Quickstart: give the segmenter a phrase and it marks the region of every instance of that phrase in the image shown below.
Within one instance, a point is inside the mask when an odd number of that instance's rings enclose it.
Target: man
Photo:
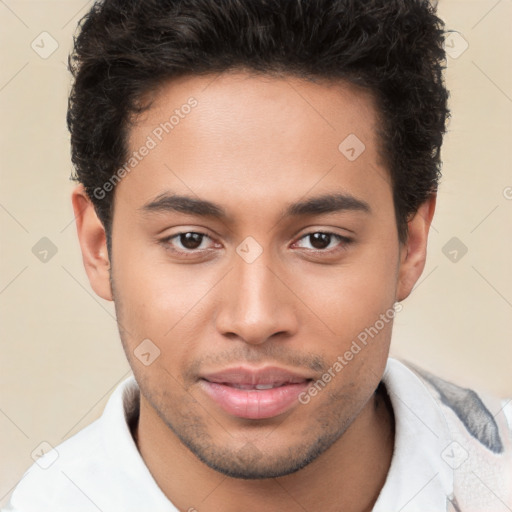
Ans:
[[[33,465],[13,494],[9,511],[282,511],[365,512],[502,511],[512,508],[512,409],[509,403],[475,393],[388,358],[393,320],[424,269],[428,233],[435,207],[442,137],[448,113],[443,79],[443,25],[425,0],[289,0],[145,0],[107,0],[95,4],[83,21],[70,62],[74,78],[68,115],[77,185],[72,196],[83,260],[92,288],[101,297],[115,302],[121,340],[134,374],[114,392],[101,418],[56,448],[59,458],[46,470]]]

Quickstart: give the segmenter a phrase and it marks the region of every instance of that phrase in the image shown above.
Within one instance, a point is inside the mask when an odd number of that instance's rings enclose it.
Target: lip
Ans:
[[[249,419],[263,419],[275,417],[285,412],[298,403],[298,397],[309,385],[312,377],[276,367],[267,367],[257,369],[239,366],[239,367],[225,369],[221,371],[203,375],[200,380],[201,387],[210,398],[227,413],[237,417]],[[268,389],[257,389],[256,386],[275,386]]]

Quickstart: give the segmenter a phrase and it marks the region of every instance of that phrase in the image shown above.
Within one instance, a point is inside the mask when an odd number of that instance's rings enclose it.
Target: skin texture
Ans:
[[[410,220],[408,243],[399,244],[389,175],[379,155],[377,134],[378,122],[371,95],[346,84],[249,74],[240,71],[200,77],[184,77],[164,85],[153,95],[151,108],[135,120],[130,132],[130,151],[141,147],[155,128],[192,96],[198,103],[119,184],[115,193],[112,254],[109,262],[103,227],[80,184],[72,194],[84,264],[93,290],[102,298],[115,301],[121,340],[142,392],[137,441],[142,456],[161,489],[180,510],[217,511],[371,510],[386,477],[393,449],[394,419],[387,397],[378,386],[385,367],[391,336],[391,321],[306,405],[299,403],[275,418],[252,420],[235,417],[223,411],[202,390],[199,379],[202,374],[241,364],[255,369],[275,365],[318,380],[347,351],[360,332],[376,323],[379,316],[407,297],[424,268],[428,232],[435,206],[434,194]],[[145,213],[141,207],[164,192],[211,201],[227,212],[223,220],[173,211]],[[348,194],[368,204],[370,211],[350,210],[285,217],[281,215],[290,203],[333,193]],[[160,349],[160,356],[147,367],[134,356],[134,349],[148,337]],[[337,147],[351,133],[365,143],[365,151],[354,161],[349,161]],[[249,264],[235,249],[250,235],[263,252]],[[163,241],[180,232],[205,233],[198,249],[186,249],[179,237]],[[331,236],[320,250],[306,234],[328,232],[350,239],[349,243]]]

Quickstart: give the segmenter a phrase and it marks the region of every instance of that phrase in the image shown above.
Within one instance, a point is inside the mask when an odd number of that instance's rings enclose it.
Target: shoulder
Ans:
[[[440,456],[453,471],[454,485],[454,504],[462,510],[500,510],[504,503],[508,506],[512,505],[512,400],[496,397],[486,393],[460,386],[441,378],[413,365],[407,365],[425,386],[445,418],[450,440]]]
[[[100,462],[104,457],[104,451],[102,445],[100,420],[97,420],[69,439],[48,451],[42,456],[27,470],[14,490],[10,503],[6,511],[27,512],[49,510],[58,502],[66,503],[73,503],[78,494],[82,494],[74,482],[74,476],[78,473],[96,475],[103,470]]]
[[[138,389],[133,378],[129,378],[120,384],[109,399],[101,417],[67,440],[46,452],[27,470],[14,490],[8,508],[3,510],[16,512],[49,511],[56,512],[72,510],[78,512],[100,509],[114,499],[120,485],[132,477],[130,471],[140,463],[137,450],[132,438],[128,424],[130,416],[138,412]]]
[[[452,427],[462,430],[479,449],[485,449],[496,454],[502,453],[511,446],[506,441],[512,430],[512,420],[511,416],[512,400],[495,397],[485,393],[462,387],[411,365],[410,366],[430,389],[432,393],[451,421]]]

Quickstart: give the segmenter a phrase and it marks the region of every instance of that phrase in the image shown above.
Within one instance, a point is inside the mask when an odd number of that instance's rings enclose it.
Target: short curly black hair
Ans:
[[[110,253],[114,189],[98,198],[94,191],[103,186],[125,162],[128,154],[127,142],[131,118],[146,108],[140,100],[165,82],[180,76],[216,73],[238,69],[273,74],[286,74],[307,79],[321,78],[347,81],[369,90],[375,98],[379,116],[381,150],[391,177],[399,240],[407,240],[407,220],[437,188],[441,173],[440,149],[449,112],[447,106],[448,94],[443,79],[446,58],[444,48],[444,25],[429,0],[98,0],[81,21],[68,62],[74,79],[68,105],[67,121],[71,136],[72,159],[76,171],[70,178],[83,184],[105,229]]]

